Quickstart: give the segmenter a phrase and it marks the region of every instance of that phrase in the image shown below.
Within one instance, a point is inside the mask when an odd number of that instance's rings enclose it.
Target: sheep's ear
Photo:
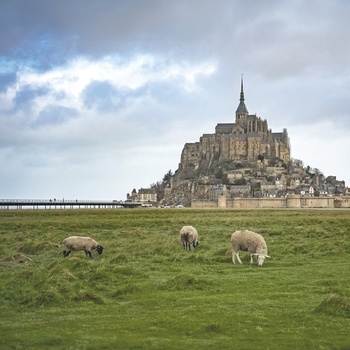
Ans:
[[[265,256],[266,258],[270,258],[270,256],[266,255]]]

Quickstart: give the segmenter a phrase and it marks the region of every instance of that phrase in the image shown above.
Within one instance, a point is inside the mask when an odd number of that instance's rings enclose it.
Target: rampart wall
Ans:
[[[284,198],[227,198],[224,196],[220,196],[217,201],[203,200],[192,200],[191,205],[192,208],[231,208],[238,209],[271,208],[346,208],[350,208],[350,197],[340,197],[336,199],[333,197],[308,197],[297,195],[291,195]]]
[[[350,208],[350,197],[348,196],[346,197],[342,197],[339,199],[335,199],[334,204],[335,207],[338,208]]]

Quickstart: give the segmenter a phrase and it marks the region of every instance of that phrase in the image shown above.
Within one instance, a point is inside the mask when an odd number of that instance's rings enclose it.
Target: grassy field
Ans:
[[[0,297],[1,307],[0,330],[0,349],[236,349],[350,349],[350,210],[205,210],[173,209],[91,210],[16,210],[0,212]],[[266,260],[263,267],[249,264],[249,254],[241,253],[243,265],[233,265],[231,259],[230,235],[237,229],[250,229],[262,234],[266,240],[271,258]],[[74,252],[65,259],[61,242],[66,236],[77,235],[90,235],[106,248],[101,256],[93,251],[93,259],[87,258],[83,252]],[[201,243],[193,253],[183,250],[178,237],[182,225],[193,225],[198,229]]]

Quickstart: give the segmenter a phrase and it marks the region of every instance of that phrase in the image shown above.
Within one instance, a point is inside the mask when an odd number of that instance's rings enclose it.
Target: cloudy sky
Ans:
[[[197,142],[203,133],[214,133],[216,124],[234,121],[239,99],[241,74],[244,74],[245,101],[249,112],[265,119],[274,133],[287,127],[292,147],[292,157],[322,171],[326,176],[333,175],[350,185],[349,139],[350,131],[350,0],[176,0],[0,0],[0,198],[126,199],[126,193],[159,181],[168,171],[177,169],[182,149],[186,142]]]

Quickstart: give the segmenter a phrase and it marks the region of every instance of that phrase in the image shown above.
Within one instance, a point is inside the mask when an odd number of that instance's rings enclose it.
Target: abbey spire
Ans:
[[[236,111],[236,114],[240,114],[244,113],[248,114],[248,111],[245,104],[244,100],[245,100],[244,96],[243,83],[243,75],[242,73],[241,82],[241,87],[240,98],[240,102]]]
[[[244,101],[243,79],[243,76],[242,74],[241,81],[241,87],[240,98],[240,102],[236,111],[236,123],[242,127],[246,129],[246,125],[248,116],[248,111]]]

